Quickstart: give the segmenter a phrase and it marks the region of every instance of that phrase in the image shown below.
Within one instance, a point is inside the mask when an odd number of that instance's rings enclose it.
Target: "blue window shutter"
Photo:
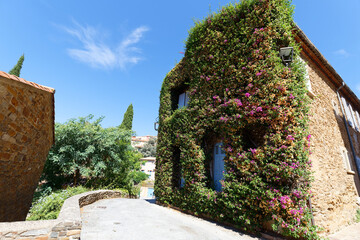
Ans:
[[[345,114],[348,122],[351,127],[355,127],[354,126],[351,113],[349,106],[349,105],[345,99],[345,98],[342,97],[341,100],[342,98],[343,105],[345,110]]]

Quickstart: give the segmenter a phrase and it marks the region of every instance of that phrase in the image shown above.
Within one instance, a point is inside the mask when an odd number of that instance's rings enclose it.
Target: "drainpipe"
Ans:
[[[346,119],[344,110],[340,96],[339,91],[341,89],[346,85],[344,84],[346,83],[342,82],[342,86],[339,87],[336,92],[337,94],[338,100],[339,100],[344,122],[347,134],[349,139],[351,150],[358,174],[359,179],[360,177],[360,167],[356,157],[356,153],[353,144],[349,129],[347,120]]]

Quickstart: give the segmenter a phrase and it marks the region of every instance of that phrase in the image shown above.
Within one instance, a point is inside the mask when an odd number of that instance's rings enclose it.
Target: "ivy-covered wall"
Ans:
[[[262,230],[267,223],[273,223],[273,229],[287,235],[311,239],[316,237],[315,229],[310,222],[311,215],[307,203],[310,193],[310,185],[311,177],[309,156],[308,111],[309,101],[304,77],[305,67],[298,58],[299,48],[295,42],[293,34],[293,8],[289,0],[244,0],[240,3],[224,7],[219,13],[211,15],[193,27],[186,42],[186,51],[183,59],[167,75],[161,88],[155,190],[157,201],[218,220],[232,223],[243,229],[256,232]],[[225,173],[221,191],[215,191],[212,174],[213,164],[213,147],[218,142],[222,142],[225,153]],[[289,67],[285,66],[279,57],[279,47],[294,46],[294,60]],[[183,92],[189,92],[189,106],[177,109],[178,96]],[[180,184],[182,177],[185,181],[184,185]]]

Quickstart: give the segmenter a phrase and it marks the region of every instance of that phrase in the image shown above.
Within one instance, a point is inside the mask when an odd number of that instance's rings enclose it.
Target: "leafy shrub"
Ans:
[[[98,188],[106,186],[117,187],[126,187],[131,186],[132,182],[131,173],[140,169],[140,160],[141,154],[134,150],[130,143],[131,139],[132,131],[123,129],[118,127],[102,128],[100,124],[103,118],[93,120],[93,115],[70,120],[64,124],[56,123],[55,128],[55,143],[50,150],[47,161],[44,168],[42,179],[46,181],[48,186],[58,189],[65,185],[77,185],[80,183],[88,187]]]
[[[30,210],[27,220],[40,220],[55,219],[57,218],[63,204],[65,200],[75,195],[80,194],[84,192],[90,191],[90,189],[81,186],[73,188],[68,188],[64,190],[59,190],[48,195],[44,195],[38,198],[38,199],[33,205]]]
[[[356,222],[360,222],[360,209],[358,209],[356,213]]]

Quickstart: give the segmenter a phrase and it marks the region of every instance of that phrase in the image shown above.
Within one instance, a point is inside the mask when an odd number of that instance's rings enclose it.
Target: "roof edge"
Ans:
[[[0,71],[0,77],[2,77],[7,79],[12,80],[26,84],[38,89],[49,92],[53,94],[55,93],[55,89],[45,86],[37,84],[38,83],[31,82],[19,77],[7,73],[2,71]]]
[[[329,79],[329,80],[333,82],[336,88],[338,88],[343,85],[343,81],[345,83],[345,82],[342,78],[331,65],[328,61],[320,52],[300,28],[297,24],[294,24],[295,37],[296,41],[301,42],[313,53],[318,61],[322,66],[318,66],[321,68],[325,68],[325,74]],[[357,96],[351,89],[348,85],[345,84],[344,86],[341,90],[342,93],[347,96],[356,108],[360,110],[360,100]],[[303,51],[306,53],[307,48],[306,50],[303,45],[302,47],[301,45]],[[311,59],[311,56],[307,56],[310,57]],[[329,74],[326,73],[327,71]]]

